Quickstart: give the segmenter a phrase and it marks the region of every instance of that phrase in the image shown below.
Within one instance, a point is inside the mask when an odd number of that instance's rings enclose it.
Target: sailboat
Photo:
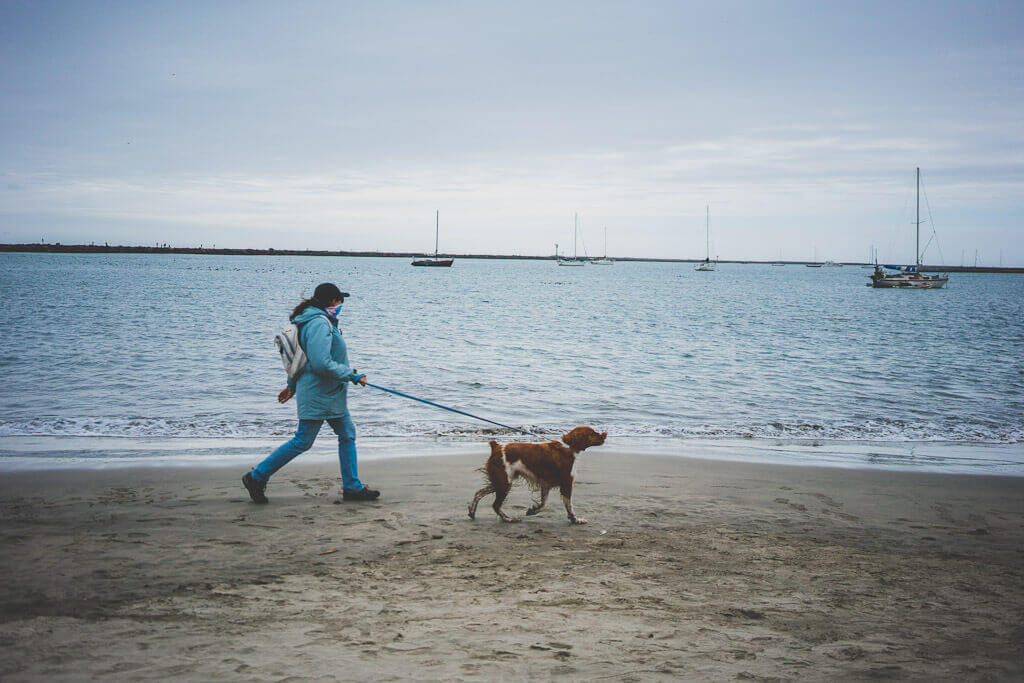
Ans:
[[[717,262],[710,260],[709,222],[709,203],[706,207],[706,258],[695,267],[696,271],[707,272],[716,271]]]
[[[573,258],[558,258],[556,253],[557,265],[560,266],[585,266],[586,261],[577,257],[578,214],[574,213],[574,241]]]
[[[439,228],[439,211],[437,209],[435,219],[435,252],[432,258],[428,256],[423,257],[413,260],[411,265],[416,266],[451,267],[453,263],[454,259],[450,258],[446,259],[439,258],[438,246]]]
[[[614,260],[607,258],[607,229],[605,226],[604,233],[604,255],[600,258],[594,259],[590,262],[595,265],[614,265]]]
[[[871,281],[870,286],[875,288],[938,289],[943,287],[948,281],[948,276],[944,274],[929,275],[921,274],[920,227],[920,169],[916,168],[916,217],[915,266],[880,266],[876,264],[874,271],[870,277]]]

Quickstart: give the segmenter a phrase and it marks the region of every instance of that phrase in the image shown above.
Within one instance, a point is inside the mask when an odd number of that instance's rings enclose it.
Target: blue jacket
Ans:
[[[347,387],[349,382],[355,382],[360,376],[349,366],[346,343],[337,327],[337,320],[328,316],[322,309],[309,306],[292,321],[300,326],[299,340],[308,358],[308,364],[295,381],[289,380],[289,389],[296,392],[298,419],[328,419],[347,415]]]

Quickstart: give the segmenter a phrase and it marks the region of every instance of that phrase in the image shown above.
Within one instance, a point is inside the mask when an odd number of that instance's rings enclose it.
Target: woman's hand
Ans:
[[[277,399],[279,403],[283,404],[287,402],[288,400],[294,396],[294,392],[285,387],[278,395]]]
[[[358,384],[365,387],[366,383],[366,375],[361,375],[354,381]]]

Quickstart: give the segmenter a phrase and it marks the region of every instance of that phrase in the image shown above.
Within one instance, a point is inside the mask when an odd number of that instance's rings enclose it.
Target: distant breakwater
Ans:
[[[411,258],[422,256],[422,252],[400,252],[325,250],[265,249],[143,246],[131,245],[39,243],[0,244],[0,252],[31,253],[147,254],[164,254],[270,256],[322,256],[345,257]],[[1024,267],[922,265],[921,271],[926,272],[991,273],[1024,273]],[[439,257],[461,259],[532,260],[556,260],[555,255],[464,254],[438,254]],[[642,257],[613,257],[616,261],[639,262],[698,263],[701,259],[646,258]],[[806,261],[748,260],[733,260],[721,259],[717,263],[758,264],[781,263],[794,266],[806,265]],[[871,265],[863,262],[841,262],[845,266],[858,266]]]

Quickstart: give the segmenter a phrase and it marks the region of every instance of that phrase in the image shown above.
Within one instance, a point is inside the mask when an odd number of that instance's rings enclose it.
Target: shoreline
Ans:
[[[1010,443],[924,441],[912,442],[808,439],[682,439],[659,437],[619,437],[603,450],[619,454],[785,466],[852,470],[1024,477],[1024,444]],[[253,465],[290,437],[121,437],[95,436],[0,436],[0,474],[7,472],[82,469],[167,468],[214,468]],[[485,437],[470,439],[446,439],[402,437],[361,437],[359,441],[360,462],[486,454]],[[328,440],[321,440],[308,452],[299,457],[298,463],[324,464],[336,461],[336,447]],[[497,439],[515,441],[505,436]]]
[[[164,254],[187,255],[254,256],[296,256],[398,258],[406,259],[423,256],[422,252],[392,252],[370,251],[273,249],[181,247],[154,247],[135,245],[112,245],[78,244],[74,245],[25,243],[21,244],[0,244],[0,253],[60,253],[83,254]],[[1024,274],[1024,267],[922,265],[921,272],[979,273]],[[554,255],[482,254],[454,254],[440,253],[437,257],[470,260],[531,260],[554,261],[558,258]],[[624,262],[677,263],[698,263],[704,260],[699,258],[663,258],[615,256],[612,260]],[[779,264],[798,266],[819,262],[769,259],[765,260],[738,260],[716,259],[716,263],[727,264],[762,265]],[[871,266],[866,262],[836,262],[840,266]],[[596,255],[583,260],[596,260]]]
[[[498,522],[486,499],[472,522],[464,507],[480,483],[477,454],[361,462],[361,478],[384,493],[380,502],[339,505],[337,463],[289,465],[270,481],[268,506],[250,504],[234,468],[156,468],[7,473],[0,475],[5,584],[0,585],[0,677],[19,680],[105,677],[276,680],[288,675],[381,679],[608,678],[616,680],[847,679],[1012,680],[1024,675],[1020,614],[1024,609],[1024,478],[774,466],[594,451],[582,455],[574,503],[590,524],[570,526],[555,495],[541,514],[511,525]],[[522,518],[530,494],[518,486],[505,504],[506,512]]]

